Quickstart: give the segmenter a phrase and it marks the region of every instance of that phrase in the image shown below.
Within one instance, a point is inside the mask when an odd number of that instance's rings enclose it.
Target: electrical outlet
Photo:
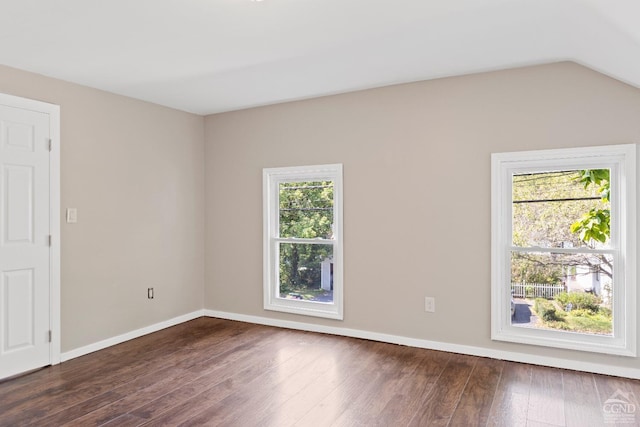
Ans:
[[[154,289],[153,287],[149,287],[147,293],[148,299],[154,299]]]
[[[435,298],[433,297],[425,297],[425,311],[428,312],[435,312]]]

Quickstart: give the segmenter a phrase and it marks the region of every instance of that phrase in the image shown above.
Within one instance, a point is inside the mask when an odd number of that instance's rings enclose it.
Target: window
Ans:
[[[492,154],[492,339],[537,345],[630,356],[636,356],[636,251],[636,210],[636,145],[613,146]]]
[[[338,319],[343,319],[342,254],[342,164],[263,169],[264,257],[264,309]]]

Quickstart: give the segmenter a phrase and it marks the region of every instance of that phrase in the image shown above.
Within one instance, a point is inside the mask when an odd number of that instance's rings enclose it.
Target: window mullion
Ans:
[[[291,238],[275,237],[273,240],[277,242],[292,243],[318,244],[329,245],[333,244],[334,240],[330,239],[319,239],[297,238]]]
[[[609,249],[602,249],[580,248],[558,248],[536,247],[538,246],[530,247],[514,246],[510,246],[509,250],[513,252],[523,252],[521,253],[529,252],[550,253],[573,254],[609,254],[614,255],[618,252],[615,248]]]

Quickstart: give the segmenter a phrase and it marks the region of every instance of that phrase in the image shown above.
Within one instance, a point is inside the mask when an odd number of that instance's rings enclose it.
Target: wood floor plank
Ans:
[[[590,374],[565,371],[563,376],[565,407],[565,425],[568,427],[595,427],[604,425],[605,421],[603,417],[602,407],[593,375]]]
[[[276,399],[269,398],[267,405],[263,405],[261,411],[253,411],[247,415],[233,419],[230,424],[237,422],[243,425],[251,425],[284,427],[293,425],[315,406],[320,401],[339,387],[360,365],[368,363],[373,353],[363,352],[363,347],[367,345],[367,341],[362,340],[342,339],[336,340],[336,337],[326,337],[328,341],[321,344],[325,346],[328,345],[332,348],[323,348],[318,366],[312,366],[310,371],[315,373],[303,380],[300,389],[293,394],[289,392]]]
[[[379,422],[378,417],[385,407],[391,400],[396,392],[401,388],[403,383],[411,377],[425,357],[424,352],[399,346],[385,348],[381,356],[382,360],[376,364],[376,369],[380,374],[377,378],[373,379],[355,400],[351,401],[348,407],[335,422],[335,426],[369,425],[373,425]]]
[[[260,367],[265,366],[255,354],[269,354],[277,350],[281,345],[280,339],[287,334],[266,330],[261,331],[269,334],[269,339],[260,341],[253,346],[244,345],[237,351],[222,354],[210,361],[209,365],[198,364],[191,367],[201,375],[194,381],[177,385],[175,388],[160,398],[154,400],[132,411],[135,415],[147,420],[153,419],[166,412],[170,411],[174,412],[191,399],[197,399],[202,402],[206,402],[210,396],[219,396],[219,388],[231,390],[231,385],[248,380],[260,374]]]
[[[447,426],[462,395],[462,393],[477,362],[478,357],[455,354],[449,360],[442,373],[429,393],[425,398],[421,406],[410,422],[409,426]]]
[[[153,360],[159,352],[167,352],[164,344],[170,340],[176,342],[171,336],[163,337],[163,330],[155,334],[139,338],[140,342],[134,349],[130,349],[126,344],[121,344],[93,354],[75,359],[58,366],[46,369],[56,374],[49,377],[49,381],[41,382],[30,388],[32,399],[45,390],[48,396],[60,389],[67,390],[78,384],[87,384],[87,379],[93,379],[105,373],[113,374],[116,369],[132,370],[146,361],[145,357]],[[3,391],[0,401],[2,405],[1,409],[5,411],[18,405],[23,398],[20,394],[12,393],[7,397],[7,392]],[[141,348],[148,346],[148,351],[141,355]],[[175,343],[179,346],[184,343],[184,339]],[[181,333],[181,337],[188,336]],[[122,361],[129,362],[123,365]]]
[[[90,398],[70,407],[62,409],[54,413],[51,413],[37,420],[37,425],[40,427],[57,427],[63,425],[70,419],[77,419],[85,415],[85,414],[93,412],[110,404],[115,401],[119,401],[127,396],[113,391],[108,391],[95,397]]]
[[[8,422],[22,418],[26,410],[34,417],[32,421],[45,417],[93,398],[98,398],[102,394],[114,389],[122,387],[149,373],[163,368],[166,364],[164,357],[169,357],[178,351],[180,346],[187,345],[190,341],[200,339],[208,332],[198,327],[199,321],[194,321],[192,330],[187,334],[183,333],[176,337],[160,333],[158,341],[148,336],[142,337],[135,350],[128,349],[126,345],[121,345],[123,350],[121,355],[105,363],[106,366],[89,366],[89,378],[72,376],[60,385],[56,383],[50,384],[48,388],[33,393],[16,401],[13,405],[0,408]],[[228,333],[237,335],[236,327],[241,325],[230,325],[227,330],[220,333],[221,337]]]
[[[211,377],[201,379],[177,390],[179,403],[168,412],[163,398],[160,406],[156,402],[132,412],[136,416],[152,418],[148,425],[154,426],[165,425],[177,425],[196,417],[201,413],[215,406],[221,401],[227,398],[236,399],[238,394],[246,388],[274,381],[278,374],[278,370],[294,369],[295,363],[299,363],[304,353],[309,344],[321,337],[315,336],[308,336],[308,340],[303,342],[292,342],[286,339],[287,332],[277,331],[273,334],[283,334],[284,340],[269,340],[268,344],[273,347],[266,347],[266,352],[254,352],[253,357],[246,360],[244,369],[239,371],[224,369],[217,369],[212,372]],[[150,409],[156,410],[150,414]]]
[[[332,353],[328,353],[328,357],[333,359],[331,364],[324,373],[308,384],[295,395],[278,406],[269,406],[262,414],[257,423],[262,426],[285,427],[292,426],[308,413],[327,396],[341,389],[351,376],[356,375],[360,366],[369,362],[373,357],[373,353],[363,350],[370,342],[359,340],[345,340],[340,343],[346,346],[343,356],[337,364]]]
[[[426,351],[424,357],[421,361],[416,369],[401,382],[400,386],[396,389],[394,394],[377,416],[376,424],[384,426],[398,425],[405,426],[409,424],[413,417],[418,411],[426,397],[431,393],[433,388],[444,369],[452,354],[450,353],[431,351]]]
[[[610,425],[640,425],[640,381],[622,378],[599,375],[594,375],[594,378],[598,392],[599,400],[599,408],[601,408],[603,419]],[[635,407],[635,411],[628,410],[624,412],[623,407],[619,406],[615,410],[606,404],[616,403],[615,400],[629,403]]]
[[[130,414],[126,414],[112,420],[112,421],[102,425],[102,427],[135,427],[141,425],[144,420],[142,420]]]
[[[331,426],[424,426],[433,425],[466,426],[479,425],[502,426],[566,426],[625,425],[605,417],[604,406],[619,398],[639,408],[640,381],[501,361],[336,336],[289,330],[218,319],[201,318],[51,367],[0,383],[0,427],[29,426],[150,426],[205,425],[250,427]],[[640,413],[630,415],[630,422],[640,426]]]
[[[554,423],[552,424],[541,422],[528,420],[525,425],[527,426],[525,427],[557,427],[557,424]]]
[[[504,363],[505,362],[481,358],[476,364],[465,387],[463,393],[450,421],[450,425],[479,426],[485,426],[488,420],[491,407],[502,372]]]
[[[510,362],[504,362],[502,374],[498,383],[487,422],[487,426],[501,426],[506,427],[519,426],[523,426],[527,424],[530,391],[531,387],[531,366],[525,364]]]
[[[171,354],[171,363],[159,370],[151,370],[148,374],[114,389],[123,396],[98,409],[82,412],[86,405],[84,403],[65,409],[64,413],[68,414],[72,411],[77,414],[78,421],[74,425],[98,425],[125,414],[131,410],[165,394],[172,384],[188,382],[203,374],[203,369],[187,370],[200,362],[214,358],[218,353],[232,352],[249,340],[256,340],[260,338],[249,334],[238,335],[237,331],[233,333],[233,343],[226,342],[230,335],[219,333],[215,334],[216,340],[202,338],[196,343]],[[43,425],[59,425],[58,420],[63,419],[64,415],[47,417],[41,421]],[[224,343],[224,348],[217,348]]]
[[[190,381],[196,378],[198,374],[170,368],[155,373],[116,389],[120,394],[120,398],[110,400],[106,404],[88,411],[84,411],[84,403],[64,410],[63,412],[46,418],[41,421],[42,426],[78,426],[101,425],[127,414],[130,410],[142,405],[149,401],[165,395],[168,389],[172,389],[175,383],[180,383],[184,381]],[[74,414],[73,421],[66,423],[64,421],[70,413]]]
[[[27,385],[33,393],[62,385],[68,385],[75,379],[82,381],[93,376],[103,370],[108,371],[114,366],[120,364],[119,360],[139,357],[142,349],[147,348],[146,354],[152,354],[156,350],[165,351],[163,344],[172,341],[179,345],[183,343],[185,338],[192,339],[197,332],[200,319],[191,321],[138,338],[134,347],[126,343],[110,347],[69,361],[59,365],[49,367],[4,383],[0,381],[0,404],[3,409],[22,397],[19,393],[13,393],[17,389],[24,389]],[[208,329],[217,325],[226,325],[221,319],[210,319],[217,321],[207,324]]]
[[[355,356],[362,358],[360,363],[356,364],[355,368],[343,370],[343,374],[346,378],[340,385],[322,399],[298,421],[293,425],[300,426],[333,426],[343,413],[348,410],[352,402],[359,398],[363,393],[375,392],[370,386],[382,375],[378,367],[383,362],[388,351],[381,343],[366,341],[364,345],[362,352]]]
[[[236,388],[234,393],[217,402],[197,415],[189,418],[184,425],[201,425],[210,424],[219,426],[232,425],[241,425],[245,426],[260,425],[259,421],[262,414],[272,406],[278,407],[296,394],[315,378],[322,374],[330,360],[324,357],[327,350],[326,346],[314,344],[307,345],[302,348],[298,348],[278,360],[276,364],[266,369],[254,379]],[[246,408],[242,412],[234,410],[240,406]],[[340,352],[334,350],[334,355],[339,356]],[[272,392],[278,389],[278,393]]]
[[[247,354],[254,348],[260,351],[260,344],[266,335],[273,332],[263,328],[253,332],[236,336],[232,343],[225,343],[224,349],[216,349],[215,345],[195,351],[195,346],[190,347],[186,355],[182,355],[179,359],[172,358],[170,366],[165,369],[152,373],[141,381],[116,389],[122,393],[127,388],[126,397],[80,417],[69,425],[99,425],[157,400],[165,398],[169,390],[174,390],[176,384],[187,384],[207,375],[213,368],[220,370]],[[162,410],[167,410],[165,405]]]
[[[565,426],[564,394],[562,379],[562,370],[557,369],[532,366],[532,377],[527,419],[529,422],[544,423],[556,426]]]

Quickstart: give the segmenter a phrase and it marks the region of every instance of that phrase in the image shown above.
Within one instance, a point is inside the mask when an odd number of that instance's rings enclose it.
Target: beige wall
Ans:
[[[77,224],[61,224],[62,251],[61,280],[62,318],[62,352],[68,351],[202,308],[204,207],[203,117],[198,116],[5,67],[0,67],[0,92],[61,105],[61,209],[77,207],[79,219]],[[146,288],[153,286],[156,291],[155,300],[147,300]]]
[[[205,307],[214,310],[364,330],[414,338],[637,368],[639,359],[616,357],[490,341],[490,153],[495,152],[640,142],[640,91],[570,62],[541,66],[415,83],[210,116],[206,118],[206,265]],[[331,321],[262,310],[262,235],[261,168],[322,163],[344,163],[345,321]],[[424,296],[435,296],[437,313],[424,313]]]
[[[0,92],[61,105],[62,135],[62,208],[78,207],[79,224],[62,224],[62,351],[68,351],[203,308],[215,310],[363,330],[443,342],[637,368],[638,360],[490,341],[490,199],[490,152],[640,142],[640,91],[572,63],[563,63],[396,86],[210,116],[205,118],[1,66]],[[265,167],[343,162],[345,183],[345,320],[336,322],[262,310],[262,240],[261,171]],[[429,314],[423,311],[423,297],[436,296],[437,313]],[[156,300],[146,300],[146,287],[156,287]]]

